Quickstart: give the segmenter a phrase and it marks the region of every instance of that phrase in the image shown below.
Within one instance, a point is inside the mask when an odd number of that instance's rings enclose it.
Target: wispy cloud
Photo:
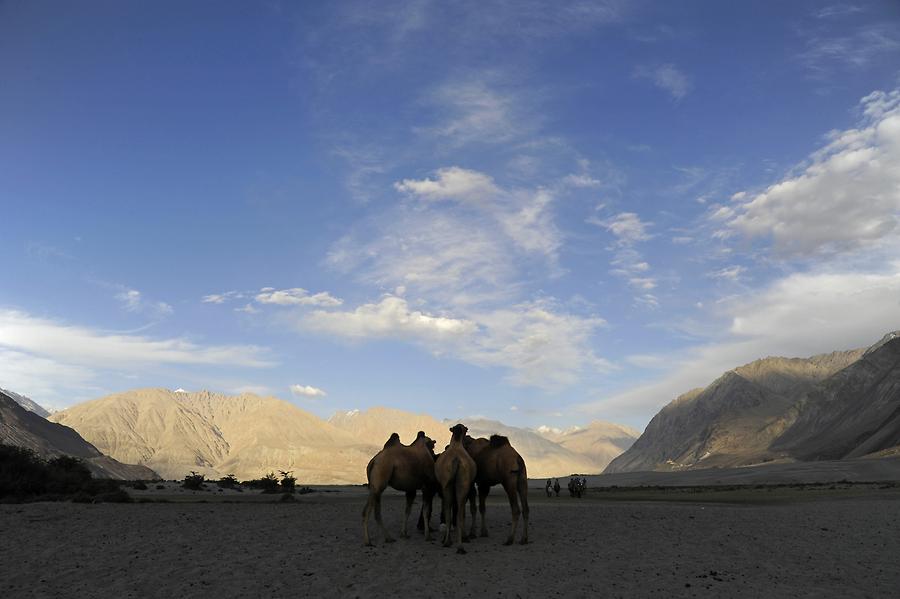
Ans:
[[[692,85],[688,76],[674,65],[668,63],[655,66],[638,66],[633,73],[636,78],[648,80],[652,82],[656,87],[665,91],[671,95],[675,100],[681,100],[691,91]]]
[[[140,291],[133,289],[126,288],[115,295],[115,299],[120,302],[125,310],[129,312],[144,314],[156,318],[161,318],[171,315],[174,311],[171,305],[161,301],[148,300]]]
[[[850,34],[835,35],[827,31],[818,31],[806,34],[806,49],[797,56],[797,60],[806,68],[812,77],[819,79],[830,79],[835,71],[862,68],[870,64],[877,58],[886,54],[900,52],[900,34],[894,25],[883,23],[874,23],[858,27]]]
[[[458,147],[474,143],[494,145],[506,143],[532,134],[537,128],[539,120],[526,99],[534,97],[534,92],[528,96],[517,94],[514,86],[503,82],[497,73],[484,73],[450,80],[434,89],[425,96],[425,103],[436,110],[436,119],[433,124],[417,128],[418,132]]]
[[[235,310],[252,314],[259,311],[258,306],[270,305],[285,306],[336,307],[342,304],[343,300],[333,296],[327,292],[318,292],[311,295],[306,289],[298,287],[278,290],[272,287],[264,287],[257,291],[231,291],[203,296],[200,302],[220,305],[228,302],[250,298],[250,302]]]
[[[0,310],[0,346],[22,352],[26,352],[65,363],[97,368],[131,365],[164,364],[188,364],[227,365],[257,368],[271,366],[275,363],[268,358],[266,349],[256,346],[237,345],[227,346],[205,346],[181,338],[155,339],[135,335],[107,334],[85,327],[66,324],[13,310]]]
[[[284,306],[297,305],[308,306],[331,307],[339,306],[343,303],[342,299],[334,297],[327,292],[322,292],[311,294],[306,290],[302,288],[292,288],[281,290],[270,290],[261,292],[254,297],[255,301],[261,304],[271,304]]]

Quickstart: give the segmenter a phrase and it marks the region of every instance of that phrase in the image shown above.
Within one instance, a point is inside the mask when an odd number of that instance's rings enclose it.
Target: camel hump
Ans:
[[[501,447],[505,445],[509,445],[508,437],[499,435],[491,435],[490,440],[490,447],[495,448]]]
[[[383,447],[386,448],[396,445],[400,444],[400,438],[398,433],[394,432],[386,442]]]

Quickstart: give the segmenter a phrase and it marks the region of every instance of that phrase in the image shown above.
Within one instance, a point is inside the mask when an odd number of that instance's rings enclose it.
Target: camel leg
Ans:
[[[472,521],[469,534],[469,538],[475,538],[476,536],[477,517],[476,494],[476,489],[474,483],[470,488],[467,498],[470,506],[470,512]]]
[[[432,541],[430,523],[432,511],[434,495],[426,490],[423,490],[423,504],[422,509],[424,513],[424,523],[425,541]]]
[[[527,476],[521,475],[517,482],[517,487],[519,499],[522,507],[523,529],[520,544],[528,544],[528,526],[529,514],[527,480]]]
[[[442,542],[443,546],[448,547],[452,544],[451,538],[452,518],[452,512],[453,494],[450,485],[444,487],[442,495],[442,510],[446,524],[442,538]]]
[[[407,491],[406,494],[406,503],[403,523],[402,524],[400,537],[405,539],[408,538],[407,529],[408,521],[412,506],[415,500],[416,495],[416,491]]]
[[[382,520],[381,509],[381,493],[375,496],[374,507],[375,518],[384,536],[385,543],[390,543],[396,541],[390,534],[384,525]]]
[[[489,486],[483,486],[479,485],[478,489],[479,501],[479,510],[481,518],[481,524],[480,537],[488,537],[488,532],[485,519],[486,507],[486,498],[489,494],[490,488]]]
[[[368,528],[368,524],[369,516],[373,509],[374,505],[374,494],[370,492],[362,514],[363,518],[364,544],[366,546],[372,546],[370,539]]]
[[[457,530],[457,553],[461,554],[465,554],[466,552],[462,545],[464,539],[464,535],[463,531],[465,526],[465,505],[468,493],[462,492],[465,490],[459,487],[463,485],[457,484],[455,503],[457,510],[456,520]]]
[[[514,482],[508,481],[504,481],[503,486],[507,494],[510,505],[512,520],[510,533],[503,545],[510,545],[513,543],[518,523],[520,512],[517,496],[517,490]]]
[[[422,531],[425,529],[424,522],[424,510],[425,506],[423,502],[423,504],[420,508],[420,512],[418,517],[416,526],[417,530]]]

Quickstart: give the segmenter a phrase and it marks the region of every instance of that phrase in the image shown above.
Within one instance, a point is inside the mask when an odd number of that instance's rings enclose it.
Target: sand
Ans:
[[[464,556],[414,534],[410,539],[384,545],[377,534],[375,548],[362,547],[360,519],[365,489],[349,486],[301,496],[293,503],[271,503],[257,495],[204,493],[175,497],[170,490],[149,490],[144,496],[170,494],[171,503],[98,504],[42,503],[0,506],[0,597],[387,597],[541,597],[572,596],[643,597],[896,597],[900,573],[900,489],[869,485],[681,492],[638,490],[638,498],[592,488],[584,499],[549,498],[531,491],[531,544],[502,547],[509,518],[505,498],[493,495],[488,507],[490,537],[473,540]],[[385,519],[391,530],[398,531],[403,498],[393,493],[385,498]]]

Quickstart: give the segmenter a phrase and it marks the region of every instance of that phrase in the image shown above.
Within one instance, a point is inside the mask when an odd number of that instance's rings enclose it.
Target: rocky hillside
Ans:
[[[593,421],[585,427],[575,427],[562,431],[555,431],[545,427],[536,431],[545,438],[558,444],[572,452],[588,457],[594,465],[593,471],[602,471],[614,459],[630,448],[641,433],[630,427],[602,421]]]
[[[96,477],[132,480],[146,480],[158,478],[155,472],[145,467],[122,463],[104,455],[75,431],[69,427],[51,422],[34,412],[27,410],[5,392],[0,392],[0,443],[28,448],[43,458],[49,458],[65,455],[81,458]]]
[[[138,389],[93,400],[54,414],[50,419],[73,427],[103,451],[120,460],[130,460],[149,466],[166,478],[179,479],[192,470],[213,477],[234,473],[240,479],[258,478],[269,472],[283,470],[293,471],[300,481],[314,483],[337,482],[359,482],[371,453],[370,448],[346,433],[289,403],[275,398],[246,394],[230,396],[203,391],[191,393],[157,389]]]
[[[429,415],[413,413],[390,408],[374,407],[364,411],[356,410],[335,413],[328,419],[328,423],[348,433],[365,444],[380,448],[393,432],[398,432],[403,443],[411,443],[415,438],[418,431],[422,430],[437,443],[434,451],[441,451],[450,439],[449,427]]]
[[[606,469],[608,473],[653,470],[657,471],[739,466],[769,461],[798,459],[803,452],[777,451],[776,444],[797,419],[802,399],[862,359],[866,350],[855,350],[818,355],[806,359],[772,357],[761,359],[728,372],[705,388],[689,391],[666,406],[653,418],[642,435],[628,451],[612,461]],[[852,392],[858,397],[864,392],[861,387]]]
[[[14,400],[21,406],[27,410],[45,418],[51,413],[28,397],[6,389],[0,388],[0,393],[2,393]]]
[[[852,458],[878,453],[891,453],[900,443],[900,337],[892,333],[865,353],[860,359],[828,379],[804,395],[793,408],[793,424],[773,443],[773,450],[779,454],[801,460],[823,460]]]

